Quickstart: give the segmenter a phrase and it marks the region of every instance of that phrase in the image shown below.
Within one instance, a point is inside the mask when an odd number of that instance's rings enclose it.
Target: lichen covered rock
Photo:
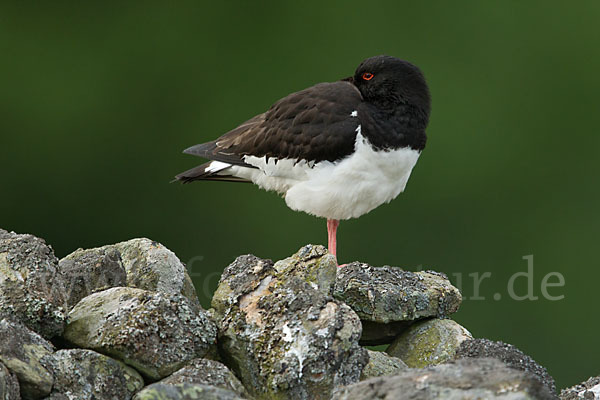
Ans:
[[[134,239],[116,244],[115,247],[120,251],[123,264],[127,274],[127,286],[170,294],[178,293],[187,298],[194,307],[199,307],[199,302],[192,282],[183,264],[173,252],[158,242],[144,238]]]
[[[391,343],[394,338],[416,320],[431,317],[444,317],[458,310],[462,298],[458,289],[451,284],[445,275],[431,271],[408,272],[398,268],[386,266],[382,267],[373,267],[367,264],[354,262],[340,269],[336,281],[333,294],[335,298],[349,305],[359,316],[363,325],[361,344],[372,345]]]
[[[140,238],[92,249],[80,249],[60,260],[60,268],[68,278],[69,306],[73,306],[82,298],[97,291],[112,287],[121,287],[125,286],[170,294],[177,293],[187,298],[195,308],[199,308],[199,302],[191,280],[184,266],[175,254],[160,243],[144,238]]]
[[[0,316],[7,316],[18,319],[31,329],[48,339],[61,334],[64,328],[66,303],[64,295],[64,285],[63,278],[57,269],[58,261],[52,249],[41,239],[28,234],[18,234],[0,229]]]
[[[462,342],[456,353],[456,358],[481,357],[486,357],[498,359],[510,367],[529,372],[538,378],[541,382],[547,386],[552,393],[556,392],[554,379],[548,374],[547,370],[530,357],[514,346],[498,341],[493,341],[486,339],[472,339]]]
[[[556,399],[541,382],[531,374],[508,367],[499,360],[486,358],[472,358],[420,369],[409,369],[396,374],[369,379],[344,388],[333,396],[333,400],[377,399],[386,400],[408,399],[415,400],[454,400],[475,399],[498,400],[551,400]]]
[[[73,307],[83,298],[95,292],[114,287],[120,287],[127,286],[127,280],[125,268],[123,267],[120,252],[112,246],[106,246],[104,247],[85,250],[79,249],[60,260],[59,265],[61,272],[67,277],[66,282],[67,303],[70,310]]]
[[[369,357],[369,361],[362,372],[360,380],[364,380],[376,377],[398,373],[400,371],[408,369],[408,367],[401,359],[391,356],[384,352],[368,350]]]
[[[595,377],[591,377],[586,381],[566,389],[561,390],[560,397],[561,400],[600,400],[600,376]]]
[[[92,249],[79,249],[58,262],[51,248],[35,236],[13,234],[0,229],[0,400],[35,399],[55,400],[118,399],[155,400],[216,399],[222,400],[265,399],[415,399],[554,399],[554,382],[545,369],[511,345],[472,337],[466,329],[445,317],[458,309],[462,296],[443,274],[431,271],[409,272],[390,267],[376,268],[356,262],[338,270],[336,260],[321,246],[305,246],[292,256],[276,263],[249,255],[238,257],[223,273],[209,312],[201,307],[187,271],[175,254],[157,242],[142,238]],[[600,377],[561,391],[562,400],[600,398]],[[391,343],[386,353],[363,349],[359,344],[378,344]],[[57,347],[80,347],[55,351]]]
[[[69,323],[66,327],[64,337],[74,345],[95,350],[114,357],[132,366],[148,378],[155,380],[165,377],[180,368],[189,360],[204,356],[210,352],[216,341],[216,327],[204,310],[198,310],[192,306],[187,298],[176,294],[171,295],[128,287],[116,287],[84,297],[72,310],[69,315]]]
[[[84,400],[110,400],[114,399],[127,400],[131,398],[133,394],[141,389],[144,385],[142,377],[133,369],[120,362],[109,357],[90,350],[80,349],[70,349],[68,350],[60,350],[50,357],[46,357],[43,361],[53,373],[55,378],[52,390],[51,397]]]
[[[19,385],[18,380],[14,373],[8,370],[6,366],[0,362],[0,400],[20,400],[21,398]]]
[[[198,358],[191,361],[185,366],[159,382],[159,383],[172,385],[184,383],[205,385],[223,388],[238,394],[244,398],[247,394],[245,388],[236,376],[223,364],[214,360]]]
[[[12,372],[17,376],[20,386],[21,395],[26,399],[38,399],[48,395],[51,391],[54,380],[53,374],[45,367],[41,361],[44,358],[52,355],[55,349],[53,345],[36,333],[30,330],[19,322],[2,319],[0,322],[0,361]]]
[[[308,245],[302,248],[293,256],[275,263],[249,255],[238,257],[224,272],[212,302],[219,327],[219,343],[222,355],[229,366],[233,368],[251,394],[257,398],[282,399],[329,399],[335,387],[346,385],[357,381],[368,359],[367,352],[358,345],[361,329],[359,318],[349,307],[329,296],[334,282],[337,267],[335,259],[321,246]]]
[[[221,388],[207,385],[186,383],[174,384],[155,383],[146,387],[134,396],[132,400],[245,400],[239,396],[234,392]]]
[[[404,332],[387,348],[386,352],[392,356],[400,358],[411,368],[422,368],[427,366],[434,365],[449,361],[453,359],[459,347],[465,340],[472,339],[470,332],[454,321],[449,319],[439,319],[435,318],[418,322],[412,325]]]

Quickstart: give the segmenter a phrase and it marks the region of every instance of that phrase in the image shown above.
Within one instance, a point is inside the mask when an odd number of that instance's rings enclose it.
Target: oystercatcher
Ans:
[[[187,148],[184,153],[212,160],[178,175],[176,179],[185,183],[197,180],[211,180],[241,182],[252,182],[263,189],[280,193],[289,208],[327,219],[329,253],[336,255],[336,232],[340,220],[356,218],[393,199],[404,190],[412,170],[426,144],[426,132],[430,111],[430,94],[422,72],[414,64],[389,56],[382,55],[366,59],[358,67],[353,76],[336,82],[318,84],[287,96],[278,101],[265,112],[252,118],[215,140]]]

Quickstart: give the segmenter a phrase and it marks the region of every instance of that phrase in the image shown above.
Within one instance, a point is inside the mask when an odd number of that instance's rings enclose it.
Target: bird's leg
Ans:
[[[337,229],[339,225],[339,220],[332,219],[328,219],[327,221],[328,237],[328,251],[337,258],[336,251],[336,235]]]
[[[332,219],[328,219],[327,221],[328,237],[328,250],[332,255],[336,256],[336,232],[339,224],[339,220]]]

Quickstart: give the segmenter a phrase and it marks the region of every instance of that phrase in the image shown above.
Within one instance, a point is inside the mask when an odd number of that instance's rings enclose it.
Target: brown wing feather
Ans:
[[[196,145],[184,150],[184,153],[194,155],[212,160],[224,162],[234,165],[238,165],[251,167],[242,160],[242,154],[238,154],[232,151],[226,150],[231,146],[229,143],[238,143],[243,140],[247,133],[256,131],[257,127],[264,121],[264,113],[256,116],[235,128],[214,141]],[[224,139],[228,144],[223,146]]]
[[[248,129],[229,132],[216,141],[219,152],[226,153],[283,158],[304,159],[308,161],[336,160],[344,157],[353,151],[358,121],[350,115],[362,101],[360,93],[353,84],[346,82],[335,82],[319,84],[299,92],[293,93],[277,102],[257,120],[257,124]]]
[[[305,159],[309,161],[336,160],[350,153],[353,149],[358,121],[350,115],[362,101],[360,93],[349,81],[319,84],[299,92],[291,94],[275,103],[268,111],[249,120],[213,141],[191,147],[183,152],[238,165],[244,165],[242,159],[243,155],[266,156],[271,157]]]
[[[267,112],[258,115],[247,121],[213,141],[193,146],[183,152],[216,161],[253,168],[244,162],[244,156],[249,155],[260,157],[265,156],[281,159],[288,158],[318,162],[323,160],[334,161],[343,158],[352,153],[356,136],[356,128],[360,123],[358,118],[350,115],[362,102],[362,96],[356,87],[350,82],[341,81],[332,83],[322,83],[289,95],[275,103]],[[230,178],[204,172],[208,164],[204,165],[178,175],[177,179],[187,182],[192,180]]]

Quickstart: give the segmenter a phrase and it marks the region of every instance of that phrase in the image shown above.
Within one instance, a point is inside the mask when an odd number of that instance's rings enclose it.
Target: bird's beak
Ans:
[[[351,77],[348,77],[340,80],[342,81],[346,81],[351,83],[355,83],[354,82],[353,76],[349,76]]]

